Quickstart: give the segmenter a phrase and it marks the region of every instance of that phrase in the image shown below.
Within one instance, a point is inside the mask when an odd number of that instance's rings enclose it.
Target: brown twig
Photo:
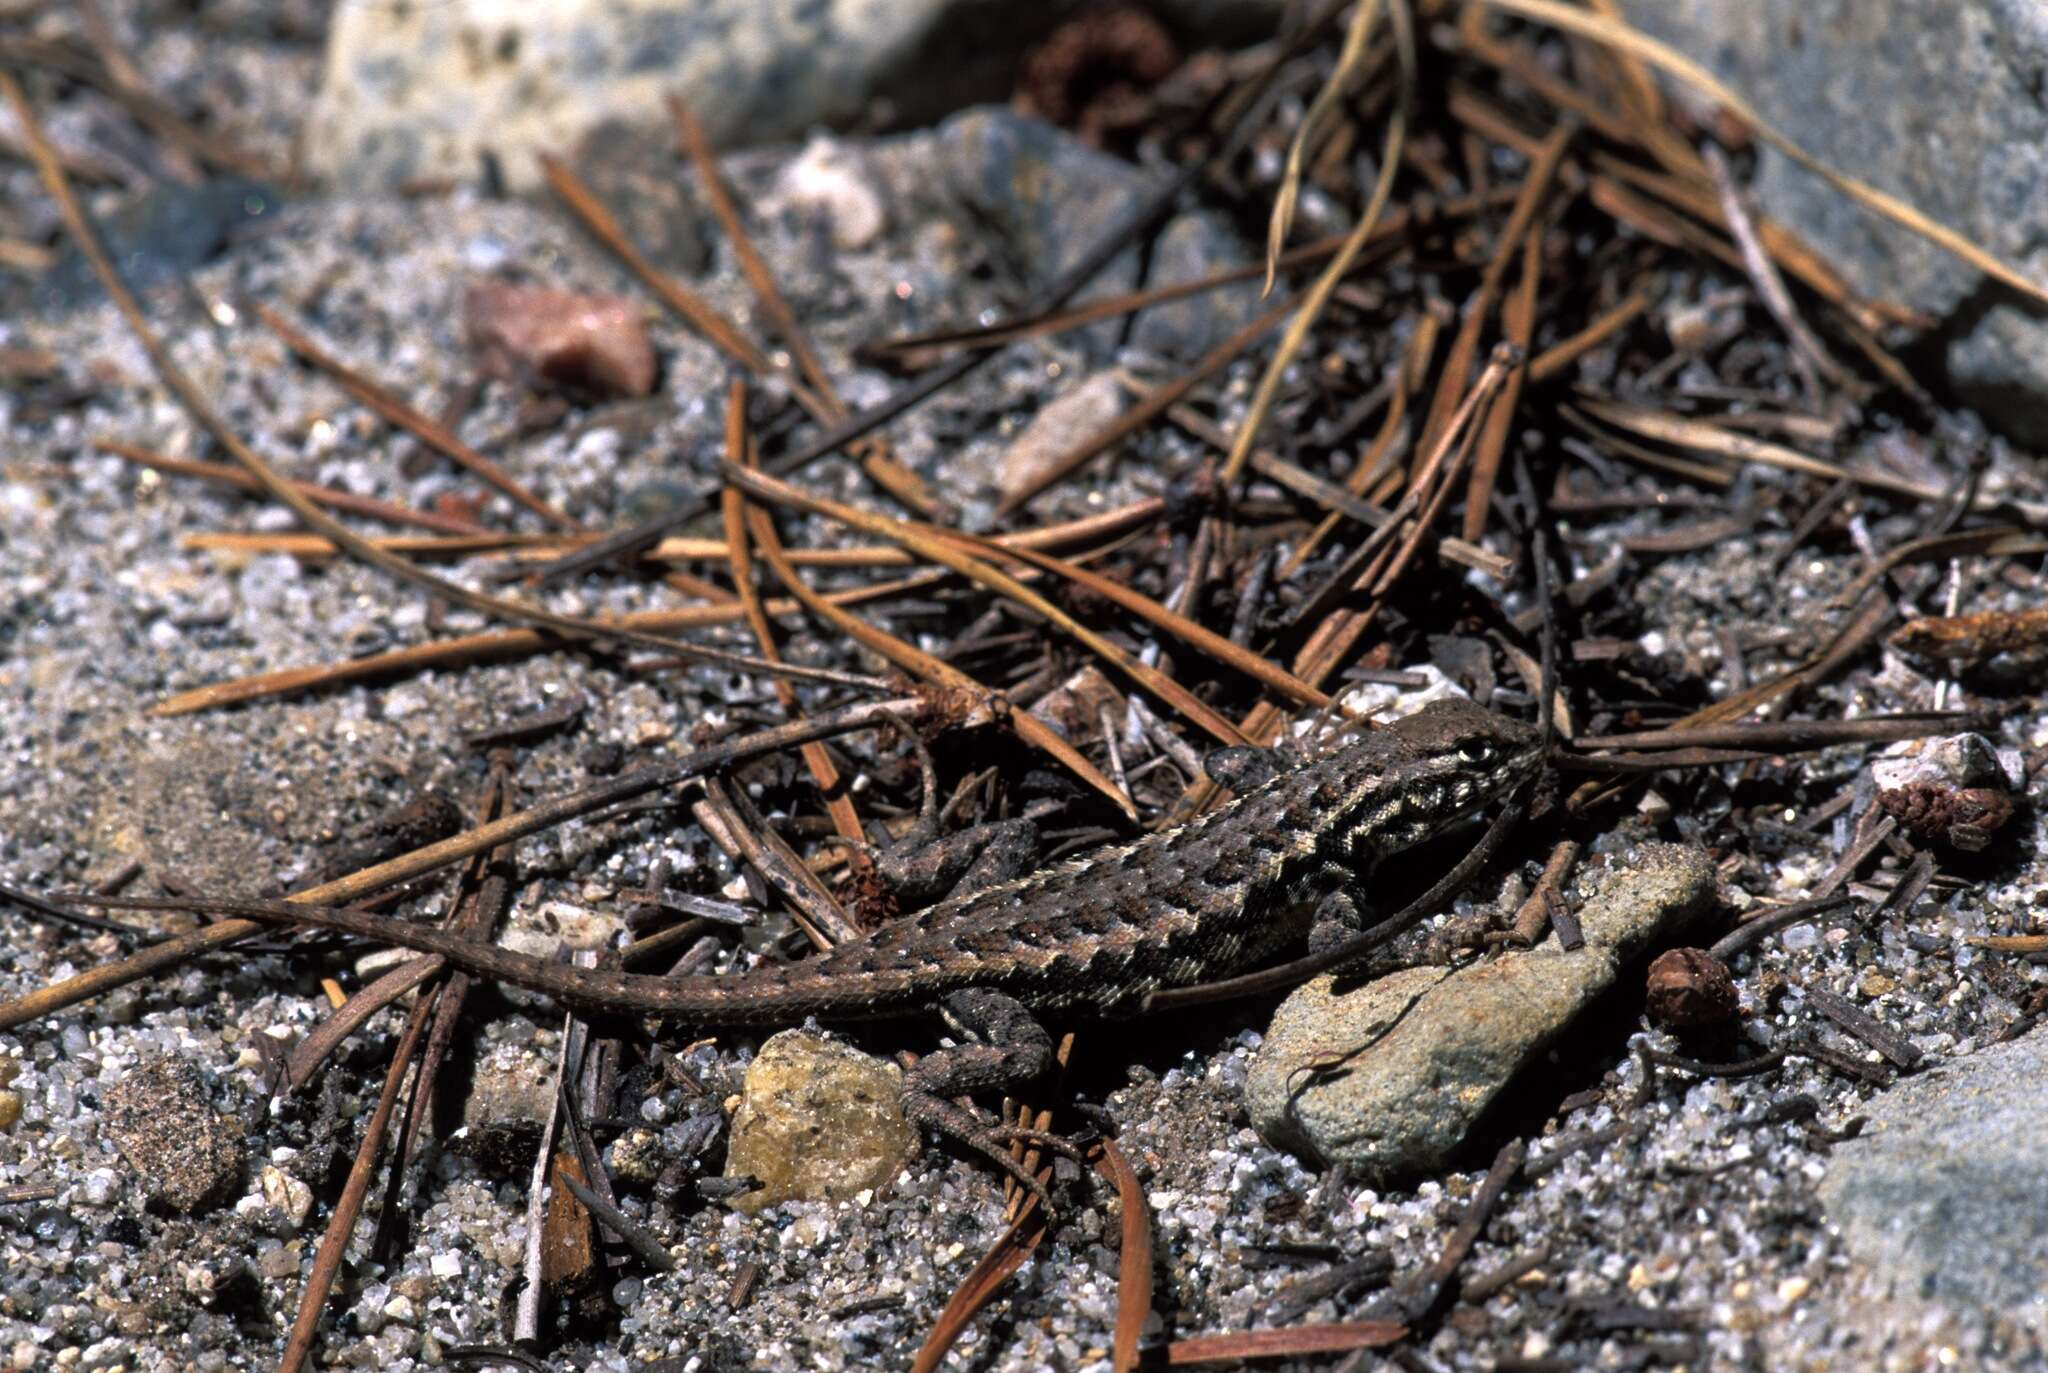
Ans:
[[[1565,839],[1558,842],[1530,894],[1518,909],[1510,924],[1512,939],[1518,946],[1529,947],[1537,943],[1550,922],[1553,906],[1562,901],[1563,889],[1578,861],[1580,846],[1576,841]]]
[[[779,657],[770,622],[756,588],[742,495],[737,489],[727,487],[722,498],[722,516],[730,569],[735,587],[762,656],[772,659]],[[836,832],[843,838],[861,842],[865,837],[858,814],[822,744],[814,742],[803,745],[800,754],[825,803]],[[728,387],[726,426],[727,460],[746,466],[750,447],[746,415],[746,384],[736,377]],[[777,680],[773,687],[785,714],[798,719],[802,713],[795,690],[786,681]],[[678,116],[687,119],[677,104]]]
[[[431,1012],[431,1002],[423,999],[415,1004],[393,1055],[383,1087],[365,1129],[347,1179],[309,1273],[292,1329],[278,1366],[280,1373],[299,1373],[309,1358],[317,1335],[320,1315],[337,1276],[368,1189],[399,1092]]]
[[[918,555],[944,565],[1044,617],[1051,624],[1227,745],[1246,742],[1233,726],[1176,681],[1135,658],[1022,583],[983,560],[965,553],[957,542],[909,524],[820,497],[750,469],[727,463],[722,467],[728,479],[759,498],[832,518],[870,535],[897,543]],[[1236,659],[1248,656],[1230,646]]]
[[[967,674],[861,619],[807,586],[784,555],[766,509],[749,508],[755,544],[779,581],[810,613],[832,625],[902,669],[940,688],[978,702],[992,702],[995,695]],[[1133,820],[1137,818],[1126,797],[1055,730],[1028,712],[1005,711],[1000,718],[1027,743],[1044,751]]]
[[[773,273],[753,243],[717,167],[716,157],[702,128],[681,96],[671,93],[667,103],[678,138],[698,174],[705,197],[732,246],[760,306],[790,349],[801,375],[816,394],[816,418],[827,424],[843,423],[850,415],[802,326],[775,282]],[[871,435],[849,445],[849,451],[874,480],[898,500],[919,513],[930,516],[938,508],[924,482],[894,458],[885,439]]]
[[[352,397],[389,422],[445,456],[555,527],[573,531],[581,527],[575,519],[543,500],[496,463],[461,440],[451,429],[402,401],[390,391],[350,368],[320,346],[308,335],[261,302],[252,302],[249,308],[291,351],[329,376]]]
[[[307,482],[293,481],[292,486],[309,500],[325,507],[398,525],[431,530],[458,537],[506,537],[490,535],[484,525],[463,516],[414,509]],[[97,439],[93,445],[101,451],[161,472],[191,477],[252,492],[267,493],[261,481],[238,468],[196,460],[177,458],[119,440]]]

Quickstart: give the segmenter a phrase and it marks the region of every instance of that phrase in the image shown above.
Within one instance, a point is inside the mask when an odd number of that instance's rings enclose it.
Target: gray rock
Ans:
[[[683,167],[673,129],[619,119],[602,121],[577,143],[572,165],[593,194],[611,211],[632,243],[655,265],[679,277],[694,277],[709,268],[713,256],[701,226],[709,223],[709,211],[700,209],[695,199],[696,181]]]
[[[1713,0],[1626,0],[1628,18],[1713,69],[1772,123],[1825,163],[1903,199],[2038,280],[2048,280],[2048,262],[2035,228],[2048,216],[2048,113],[2039,91],[2048,63],[2048,12],[2026,0],[1768,0],[1742,5]],[[1756,188],[1765,209],[1804,235],[1864,293],[1909,304],[1941,318],[1948,376],[1957,391],[2013,437],[2035,443],[2048,436],[2048,315],[1919,237],[1881,221],[1774,151],[1764,153]]]
[[[1845,1245],[1897,1299],[1994,1310],[2037,1331],[2048,1331],[2048,1151],[2039,1125],[2048,1112],[2048,1033],[2037,1031],[1902,1081],[1873,1102],[1864,1134],[1834,1150],[1820,1193],[1830,1219],[1840,1228]]]
[[[264,1206],[271,1210],[278,1219],[281,1233],[292,1233],[303,1227],[310,1213],[315,1198],[309,1186],[294,1175],[273,1165],[266,1165],[258,1175],[258,1195]]]
[[[189,1213],[225,1198],[239,1178],[243,1161],[241,1132],[213,1109],[204,1080],[192,1065],[169,1057],[152,1060],[131,1073],[106,1093],[103,1128],[153,1198],[174,1211]]]
[[[102,227],[110,254],[131,287],[144,291],[177,281],[222,253],[238,231],[276,213],[285,202],[278,189],[257,181],[232,177],[194,185],[171,183],[160,186],[105,220]],[[97,279],[75,246],[69,247],[37,286],[37,306],[46,309],[70,307],[104,298]]]
[[[914,1153],[919,1140],[902,1112],[902,1070],[827,1036],[794,1029],[770,1037],[746,1072],[742,1102],[732,1120],[725,1176],[757,1178],[762,1187],[733,1201],[736,1208],[750,1214],[786,1200],[842,1201],[892,1181]]]
[[[1020,6],[993,0],[587,0],[510,7],[480,0],[441,0],[419,5],[343,4],[334,13],[320,89],[305,134],[309,169],[352,188],[387,187],[417,176],[474,180],[486,150],[497,157],[510,187],[520,191],[541,185],[538,154],[565,152],[607,120],[664,129],[666,94],[680,92],[719,145],[785,140],[813,126],[875,118],[879,101],[895,121],[921,120],[972,101],[1005,95],[1017,53],[1074,8],[1073,2]]]
[[[1137,347],[1191,361],[1249,322],[1259,310],[1260,286],[1256,280],[1218,289],[1143,312],[1137,317],[1132,338]],[[1251,260],[1243,243],[1221,215],[1204,212],[1182,214],[1168,223],[1154,241],[1147,281],[1152,287],[1192,280],[1245,264]]]
[[[1051,124],[999,107],[979,107],[948,118],[936,132],[934,152],[939,177],[950,201],[996,238],[1014,273],[1037,290],[1048,286],[1080,260],[1091,247],[1164,180],[1161,173],[1149,173],[1116,156],[1091,148]],[[1135,247],[1109,263],[1077,299],[1084,300],[1133,288],[1141,261]],[[1098,349],[1112,347],[1121,331],[1120,321],[1108,321],[1083,331]]]
[[[1327,975],[1299,988],[1281,1005],[1250,1069],[1244,1096],[1253,1124],[1270,1142],[1326,1164],[1343,1164],[1368,1179],[1385,1179],[1440,1165],[1504,1088],[1521,1076],[1631,961],[1705,910],[1715,897],[1715,871],[1705,852],[1695,847],[1646,843],[1633,853],[1628,866],[1609,870],[1579,914],[1586,944],[1567,953],[1553,936],[1537,947],[1457,969],[1411,968],[1336,996]]]
[[[1016,274],[1038,290],[1050,286],[1167,179],[1164,172],[1140,167],[1087,145],[1055,126],[1001,107],[979,107],[948,118],[936,132],[935,156],[946,193],[977,225],[993,232]],[[1252,283],[1148,310],[1133,325],[1133,343],[1177,357],[1194,357],[1251,317],[1259,289]],[[1154,241],[1148,284],[1165,284],[1198,277],[1248,260],[1244,247],[1219,216],[1192,211],[1167,222]],[[1110,262],[1076,298],[1080,302],[1137,287],[1142,257],[1135,247]],[[1123,333],[1123,321],[1110,320],[1082,332],[1099,351],[1113,347]]]

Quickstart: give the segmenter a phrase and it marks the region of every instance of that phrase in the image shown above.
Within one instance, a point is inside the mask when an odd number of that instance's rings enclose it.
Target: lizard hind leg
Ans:
[[[941,1004],[942,1017],[958,1032],[984,1041],[957,1044],[926,1055],[907,1073],[903,1099],[905,1113],[912,1123],[981,1154],[1038,1199],[1048,1218],[1055,1214],[1050,1192],[1009,1151],[1013,1142],[1040,1147],[1081,1161],[1081,1148],[1060,1135],[990,1122],[964,1102],[969,1095],[998,1092],[1013,1093],[1048,1081],[1056,1058],[1052,1037],[1023,1004],[1000,992],[970,988],[951,994]]]

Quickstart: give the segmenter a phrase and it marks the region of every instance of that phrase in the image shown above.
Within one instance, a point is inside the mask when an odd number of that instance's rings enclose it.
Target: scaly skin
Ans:
[[[204,901],[204,909],[230,915],[333,929],[443,957],[469,973],[539,991],[578,1013],[644,1015],[710,1026],[791,1024],[813,1015],[830,1020],[893,1018],[926,1010],[964,990],[999,992],[1031,1009],[1092,1018],[1132,1013],[1155,990],[1217,980],[1266,963],[1307,933],[1307,905],[1335,871],[1358,874],[1516,789],[1541,763],[1541,744],[1535,730],[1462,701],[1447,700],[1355,740],[1177,828],[944,901],[861,940],[795,963],[760,966],[744,973],[663,977],[568,967],[427,927],[361,912],[274,902]]]

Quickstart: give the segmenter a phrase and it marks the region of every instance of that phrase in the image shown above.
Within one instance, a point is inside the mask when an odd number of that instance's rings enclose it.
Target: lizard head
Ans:
[[[1382,855],[1406,848],[1438,833],[1453,822],[1511,793],[1538,770],[1545,755],[1539,730],[1460,699],[1444,699],[1372,733],[1352,746],[1367,755],[1368,768],[1376,756],[1379,785],[1372,815],[1359,815],[1353,839]]]

